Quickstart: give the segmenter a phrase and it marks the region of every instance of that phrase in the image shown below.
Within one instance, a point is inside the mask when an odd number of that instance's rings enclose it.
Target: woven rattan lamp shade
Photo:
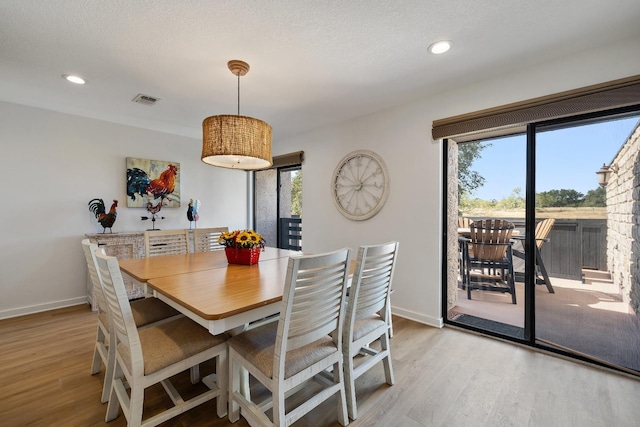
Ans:
[[[272,128],[268,123],[254,118],[240,115],[240,77],[245,75],[249,70],[249,64],[240,60],[230,60],[227,65],[229,69],[238,79],[238,115],[217,115],[206,118],[203,122],[203,134],[202,161],[210,165],[227,168],[246,170],[255,170],[269,168],[272,164],[271,140]]]
[[[246,170],[256,170],[270,167],[272,163],[271,141],[272,129],[269,124],[261,120],[245,116],[235,115],[215,115],[203,120],[203,132],[202,161],[213,166]]]

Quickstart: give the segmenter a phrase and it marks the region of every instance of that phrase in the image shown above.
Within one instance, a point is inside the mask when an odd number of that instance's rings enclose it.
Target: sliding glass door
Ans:
[[[255,206],[254,219],[256,230],[268,241],[266,245],[285,249],[302,250],[302,172],[300,164],[295,166],[277,167],[255,172],[254,178],[255,186]]]
[[[457,144],[458,158],[452,173],[458,173],[453,178],[458,181],[457,192],[450,192],[450,203],[457,204],[457,230],[451,229],[458,239],[457,268],[455,286],[451,288],[449,298],[451,303],[448,312],[448,318],[457,323],[515,338],[524,339],[524,310],[525,304],[524,281],[524,260],[514,257],[517,242],[506,250],[505,246],[496,245],[493,249],[501,250],[513,267],[513,272],[494,271],[487,267],[480,267],[480,254],[473,254],[481,250],[481,246],[472,243],[471,224],[479,225],[481,220],[494,219],[509,222],[514,228],[511,232],[514,239],[523,237],[525,232],[526,135],[513,135],[508,137]],[[484,248],[491,249],[488,243]]]
[[[536,268],[536,283],[543,281],[540,266],[545,267],[552,287],[535,286],[535,331],[537,343],[620,368],[640,371],[640,329],[638,319],[638,296],[640,277],[635,273],[640,246],[638,227],[640,220],[640,164],[638,160],[640,144],[638,122],[640,115],[629,117],[609,117],[538,127],[536,134],[536,220],[547,216],[556,220],[548,236],[537,241],[542,257]]]
[[[640,372],[640,161],[640,113],[592,115],[529,126],[527,133],[461,143],[447,140],[447,242],[446,322],[635,373]],[[516,303],[512,302],[512,295],[493,285],[495,279],[508,286],[510,270],[495,269],[481,259],[481,246],[473,245],[469,220],[478,225],[485,219],[501,219],[513,224],[508,259],[513,269]]]

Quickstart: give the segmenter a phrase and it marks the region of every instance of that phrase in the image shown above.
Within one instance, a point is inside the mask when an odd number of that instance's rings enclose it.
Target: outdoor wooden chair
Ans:
[[[278,323],[270,323],[244,332],[229,339],[229,421],[236,422],[242,414],[251,426],[288,426],[332,396],[338,393],[338,422],[345,427],[348,423],[343,368],[342,335],[344,316],[344,305],[350,265],[350,250],[347,248],[324,254],[290,257]],[[254,402],[247,393],[241,393],[241,369],[245,369],[272,394],[265,402]],[[310,387],[302,391],[307,400],[287,412],[285,408],[285,398],[299,390],[312,379],[320,386],[319,392]],[[272,421],[264,412],[272,408]],[[330,376],[325,371],[332,368]]]
[[[394,384],[394,379],[389,342],[389,333],[391,325],[390,302],[390,294],[398,247],[398,241],[380,245],[360,247],[349,293],[343,340],[343,348],[348,417],[355,421],[357,417],[357,408],[355,390],[355,380],[379,362],[383,362],[386,382],[390,385]],[[369,345],[376,341],[380,341],[380,350],[375,350]],[[357,355],[365,355],[365,360],[354,361]]]
[[[458,217],[458,228],[469,228],[471,222],[473,222],[474,221],[467,217]]]
[[[195,252],[204,252],[224,249],[224,246],[218,242],[218,237],[223,233],[228,232],[228,227],[217,227],[215,228],[197,228],[193,230],[193,236]]]
[[[186,229],[180,229],[176,230],[149,230],[145,231],[144,236],[145,248],[147,257],[154,256],[177,254],[186,254],[190,252],[189,248],[190,242],[189,231]]]
[[[459,260],[458,258],[459,265],[459,269],[461,280],[462,289],[465,289],[466,285],[466,267],[464,253],[464,247],[468,239],[467,237],[469,231],[470,225],[473,221],[471,218],[459,216],[458,219],[458,238]]]
[[[120,407],[126,418],[128,426],[155,426],[194,407],[217,397],[217,413],[220,418],[227,414],[227,359],[226,334],[213,336],[206,329],[185,316],[137,330],[131,308],[125,289],[117,258],[106,256],[101,248],[95,254],[111,319],[110,345],[115,348],[115,367],[113,373],[105,421],[109,422],[118,417]],[[215,359],[215,373],[202,378],[202,382],[207,386],[205,391],[185,401],[169,379],[173,376],[211,359]],[[143,420],[144,393],[146,388],[161,383],[174,405],[162,412]]]
[[[509,293],[512,297],[512,303],[516,305],[516,294],[513,267],[512,244],[511,238],[514,227],[513,223],[498,219],[475,220],[470,226],[470,234],[468,242],[464,247],[466,272],[466,285],[468,299],[471,299],[471,290],[476,289]]]
[[[98,309],[98,321],[96,339],[91,367],[91,375],[99,373],[103,363],[105,367],[105,375],[101,399],[102,403],[107,402],[110,390],[111,380],[115,359],[115,347],[109,345],[110,326],[108,306],[104,294],[95,256],[98,245],[89,241],[89,238],[81,241],[89,274],[89,279],[93,287]],[[156,298],[145,298],[130,302],[131,309],[136,327],[141,328],[168,319],[181,316],[178,311]]]
[[[541,251],[544,244],[549,241],[548,237],[555,223],[555,218],[547,218],[542,220],[536,224],[535,232],[536,254],[535,280],[537,284],[545,284],[550,294],[551,293],[555,293],[545,266],[541,256]],[[516,249],[513,250],[513,256],[523,260],[525,259],[524,243],[521,239],[521,246],[522,250]]]

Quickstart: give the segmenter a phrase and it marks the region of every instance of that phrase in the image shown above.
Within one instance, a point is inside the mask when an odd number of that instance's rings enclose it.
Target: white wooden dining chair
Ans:
[[[195,252],[206,252],[208,251],[224,249],[224,246],[218,242],[218,237],[222,234],[228,231],[228,227],[217,227],[213,228],[202,228],[193,230],[193,236]]]
[[[115,347],[109,346],[110,324],[108,306],[102,288],[100,275],[96,263],[95,252],[98,248],[97,244],[91,243],[89,239],[83,239],[81,242],[85,256],[90,281],[93,288],[98,310],[98,321],[96,339],[91,367],[91,375],[98,374],[103,363],[105,367],[105,376],[101,398],[102,403],[107,402],[110,389],[111,379],[115,357]],[[130,302],[131,309],[136,327],[141,328],[165,320],[181,316],[178,311],[156,298],[145,298]]]
[[[112,328],[110,336],[111,344],[116,347],[114,369],[105,421],[109,422],[117,417],[121,408],[127,420],[127,426],[155,426],[194,407],[217,397],[217,413],[220,418],[227,414],[227,334],[213,336],[206,329],[184,316],[139,330],[136,328],[131,309],[126,293],[117,258],[105,255],[103,249],[97,249],[96,254],[97,263],[102,280],[104,294],[108,304]],[[208,387],[205,391],[185,401],[169,379],[173,376],[210,359],[215,359],[215,373],[202,378],[202,382]],[[160,382],[175,405],[162,412],[143,420],[144,393],[145,389]]]
[[[390,304],[391,288],[398,249],[398,241],[377,245],[360,247],[349,293],[343,342],[344,365],[348,415],[354,421],[357,417],[357,410],[355,380],[379,362],[383,361],[386,383],[393,386],[394,380],[389,341],[391,323]],[[381,350],[374,350],[369,344],[379,340]],[[357,366],[354,359],[359,355],[365,355],[365,360],[359,360]]]
[[[181,254],[186,254],[190,252],[189,248],[190,242],[189,231],[186,229],[179,229],[175,230],[149,230],[145,231],[144,236],[145,248],[147,257],[164,255]]]
[[[350,249],[345,249],[323,254],[291,257],[289,261],[279,320],[247,331],[233,337],[229,341],[229,420],[235,423],[241,414],[251,426],[289,426],[324,401],[338,392],[338,422],[344,426],[348,424],[342,363],[342,331],[344,316],[344,303],[350,263]],[[241,369],[245,369],[271,392],[271,396],[262,402],[255,402],[241,392]],[[312,379],[321,385],[321,390],[312,394],[308,389],[304,391],[307,400],[292,409],[285,410],[285,398]],[[273,421],[265,414],[271,408]],[[330,368],[332,372],[330,376],[324,371]]]

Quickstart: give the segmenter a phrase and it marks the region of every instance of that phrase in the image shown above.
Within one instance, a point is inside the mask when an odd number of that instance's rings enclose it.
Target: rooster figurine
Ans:
[[[108,213],[106,212],[106,208],[104,203],[102,199],[96,198],[88,202],[89,209],[95,216],[98,221],[103,227],[103,234],[105,233],[107,228],[109,228],[112,234],[112,227],[115,222],[117,215],[116,209],[118,204],[118,200],[114,200]]]
[[[196,200],[190,199],[188,206],[187,213],[187,217],[190,222],[190,229],[191,227],[191,222],[196,222],[199,218],[198,212],[200,204],[200,200]]]
[[[157,215],[160,211],[164,203],[160,202],[159,202],[155,205],[149,201],[146,205],[146,208],[149,213],[151,213],[152,229],[150,230],[156,230],[155,227],[155,222],[157,218],[161,219],[165,219],[165,217],[160,217]],[[140,220],[146,220],[150,218],[146,216],[142,216]]]
[[[189,204],[188,202],[187,217],[188,219],[191,223],[194,219],[193,218],[193,199],[190,199]]]

